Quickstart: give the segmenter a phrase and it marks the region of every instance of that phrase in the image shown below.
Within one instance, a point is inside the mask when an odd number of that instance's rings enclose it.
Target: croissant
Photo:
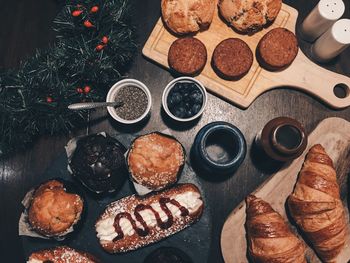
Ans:
[[[247,204],[247,217],[246,224],[249,254],[254,262],[259,263],[306,263],[305,256],[305,247],[301,240],[298,239],[292,232],[280,214],[273,210],[270,204],[253,195],[249,195],[246,200]]]
[[[347,232],[346,222],[344,210],[340,197],[339,188],[336,177],[336,172],[331,159],[327,154],[322,146],[318,144],[313,146],[309,151],[307,155],[297,181],[294,191],[288,198],[288,204],[291,215],[297,224],[305,234],[313,246],[314,249],[323,262],[333,262],[334,258],[339,254],[345,244]]]

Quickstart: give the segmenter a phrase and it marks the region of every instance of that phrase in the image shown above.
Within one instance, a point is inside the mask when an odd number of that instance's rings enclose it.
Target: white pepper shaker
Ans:
[[[321,0],[317,5],[310,13],[303,22],[301,26],[301,35],[304,40],[311,42],[313,42],[320,36],[325,32],[344,14],[345,8],[344,2],[341,0]]]
[[[320,62],[326,62],[330,60],[338,55],[347,48],[350,44],[350,19],[340,19],[329,29],[316,41],[312,47],[312,54],[315,59]]]

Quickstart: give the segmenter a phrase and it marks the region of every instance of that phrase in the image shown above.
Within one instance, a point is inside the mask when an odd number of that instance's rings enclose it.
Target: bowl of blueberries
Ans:
[[[195,79],[191,77],[179,77],[170,82],[166,87],[163,92],[162,101],[163,108],[167,115],[176,121],[185,122],[191,121],[196,119],[201,116],[206,106],[207,102],[207,93],[205,88],[202,83]]]

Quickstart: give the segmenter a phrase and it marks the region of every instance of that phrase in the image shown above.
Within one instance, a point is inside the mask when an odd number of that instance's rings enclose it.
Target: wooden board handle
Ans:
[[[338,109],[348,107],[350,106],[350,78],[346,76],[330,71],[314,63],[307,58],[300,49],[299,52],[294,62],[286,70],[279,72],[270,72],[263,70],[259,81],[259,85],[263,84],[261,89],[264,91],[283,86],[287,86],[304,91],[319,98],[332,107]],[[345,98],[338,98],[334,93],[334,87],[340,83],[345,91]],[[272,85],[271,80],[275,83]]]
[[[341,74],[336,73],[328,70],[316,64],[311,61],[300,51],[299,61],[302,62],[298,65],[300,73],[299,81],[301,82],[299,88],[321,99],[331,106],[335,108],[344,108],[350,106],[350,94],[349,90],[350,86],[350,78]],[[346,94],[345,98],[339,98],[335,95],[334,91],[334,87],[341,83],[345,90]],[[301,65],[305,65],[302,68]]]

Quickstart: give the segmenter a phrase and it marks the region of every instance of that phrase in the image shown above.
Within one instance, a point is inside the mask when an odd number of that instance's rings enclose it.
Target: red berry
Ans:
[[[98,12],[99,9],[98,6],[93,6],[90,11],[91,13],[95,13]]]
[[[76,10],[72,12],[72,16],[77,17],[81,15],[83,11],[81,10]]]
[[[94,27],[93,26],[93,25],[89,20],[85,20],[84,22],[84,26],[88,28]]]
[[[109,39],[108,38],[107,36],[103,36],[102,38],[102,42],[105,44],[107,44]]]
[[[96,46],[96,51],[102,51],[102,50],[104,47],[104,45],[100,44]]]
[[[83,89],[79,87],[75,90],[79,93],[83,93]]]
[[[84,93],[86,93],[86,94],[90,92],[91,91],[91,87],[89,86],[85,86],[84,89]]]
[[[52,103],[53,101],[52,97],[48,96],[46,99],[47,103]]]

